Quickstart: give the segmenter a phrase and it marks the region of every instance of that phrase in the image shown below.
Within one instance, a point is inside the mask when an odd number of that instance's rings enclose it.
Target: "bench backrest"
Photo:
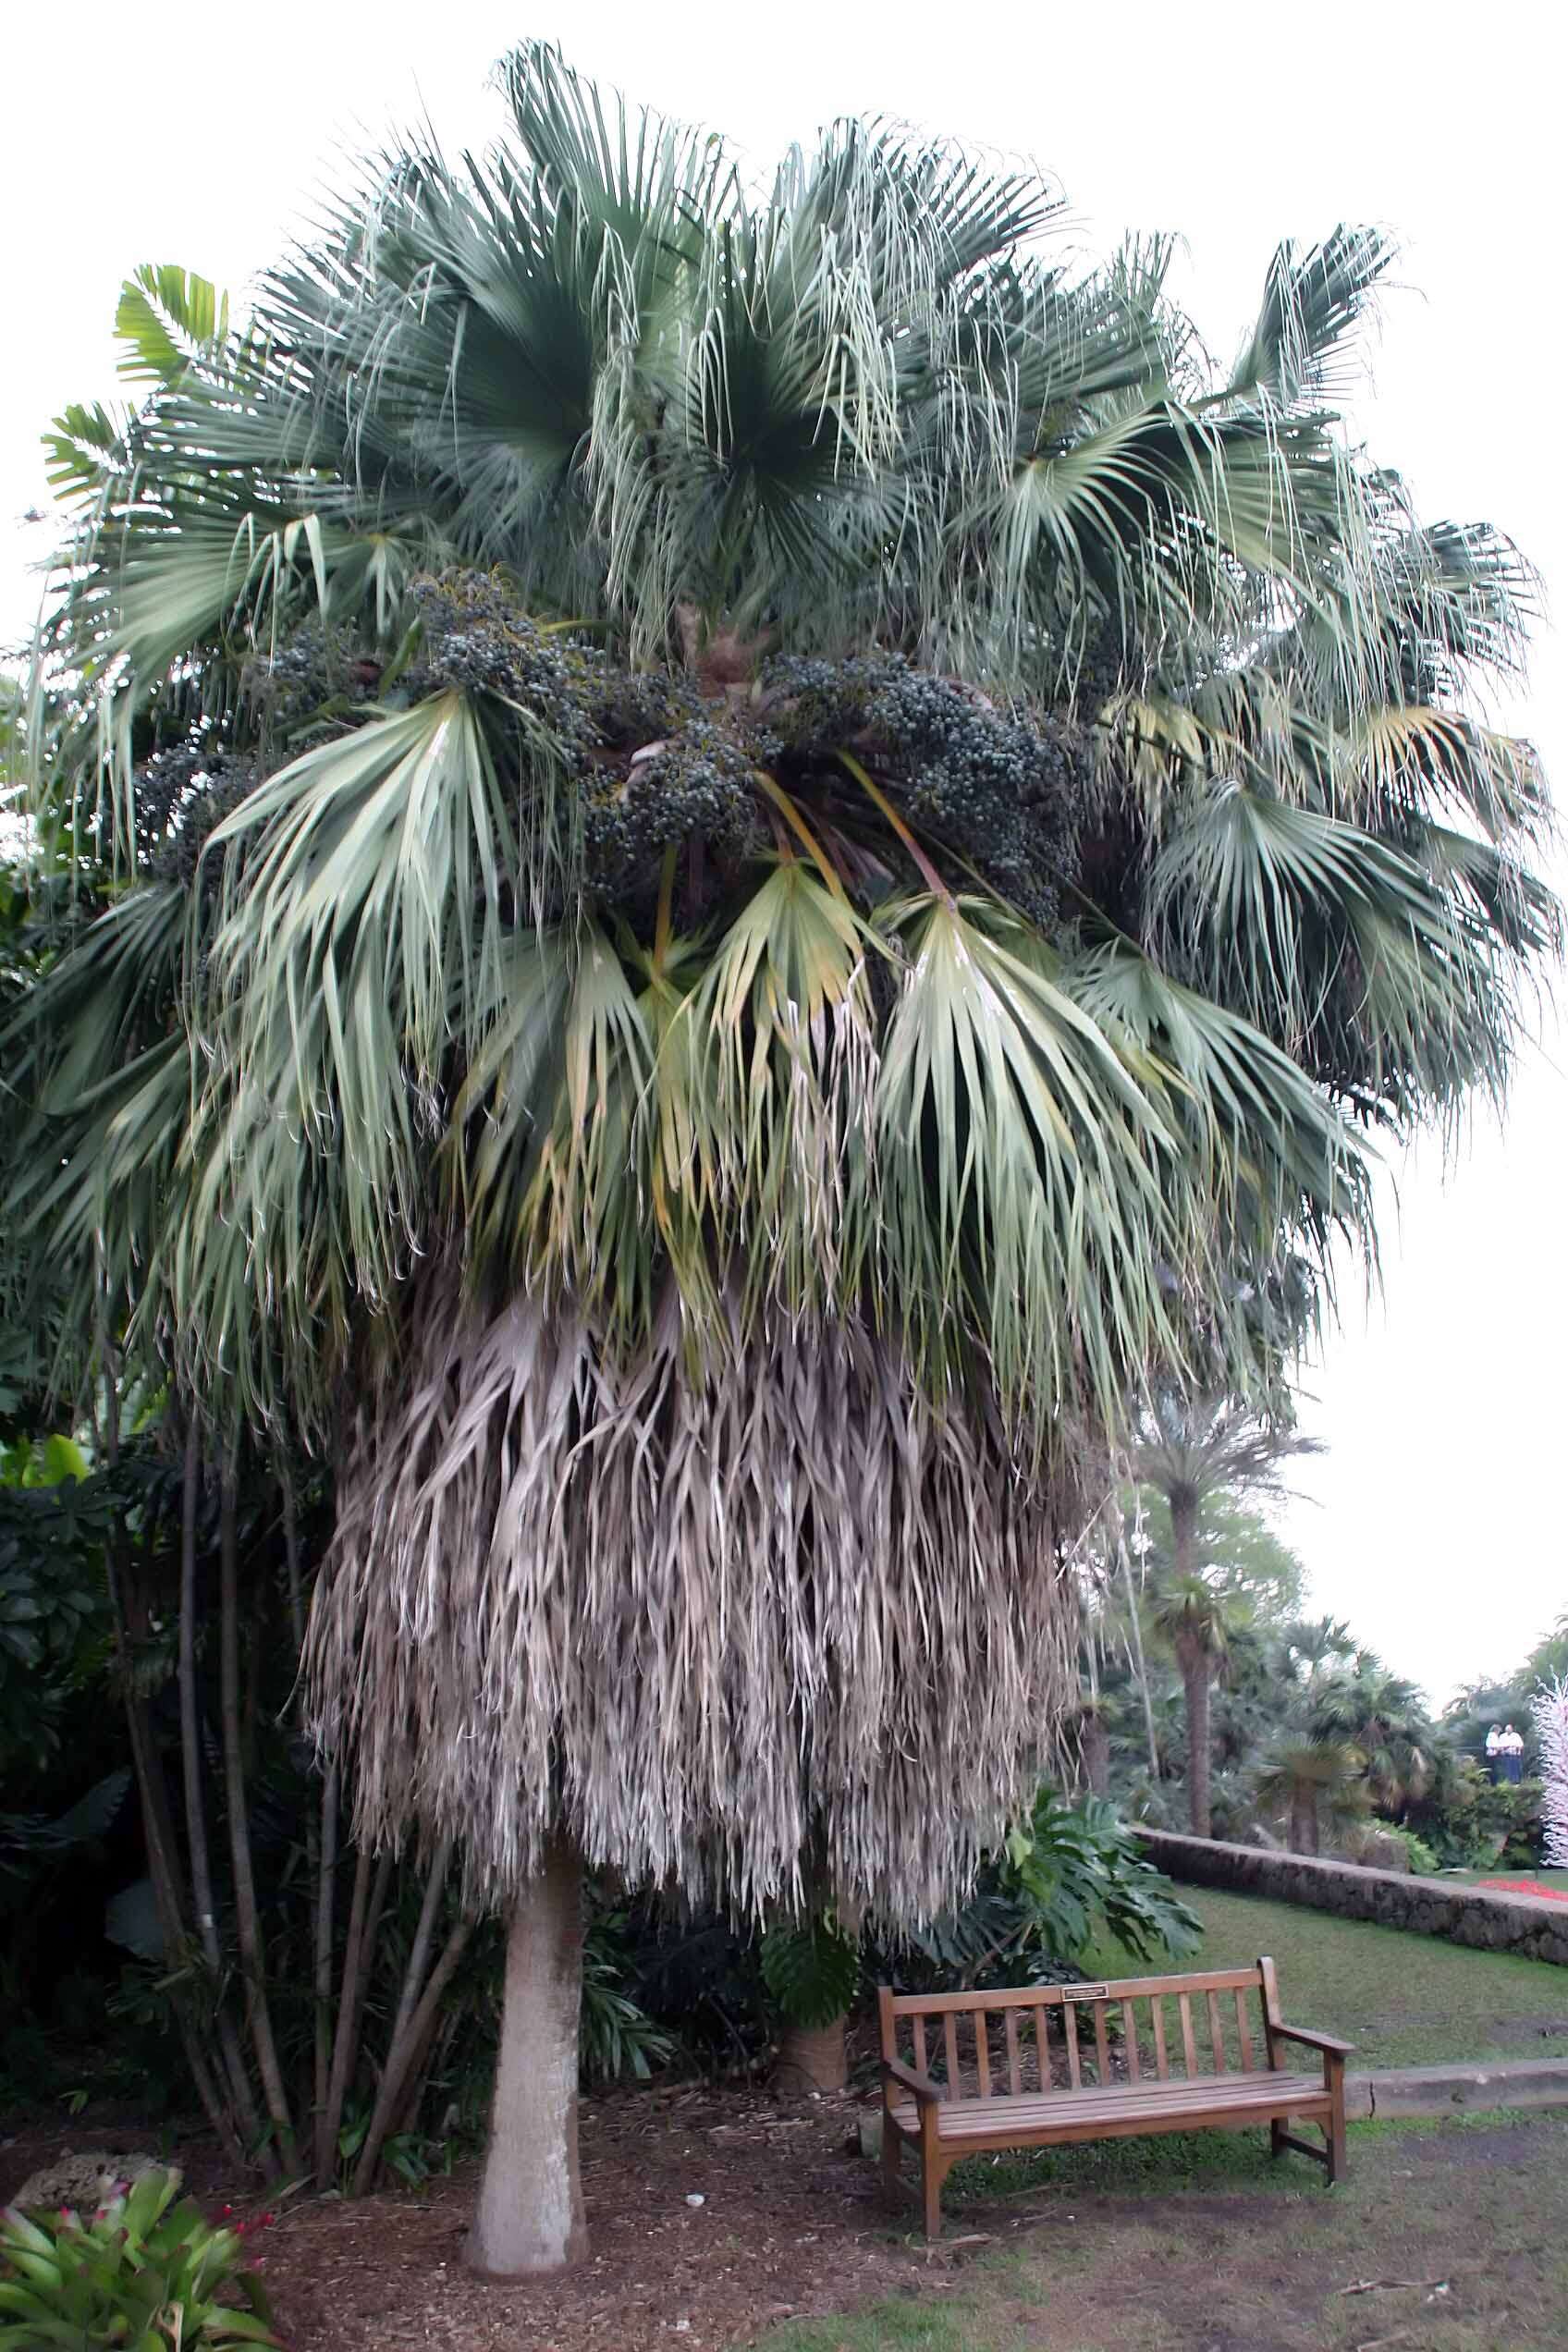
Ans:
[[[1280,2018],[1273,1962],[1265,1957],[1250,1967],[980,1992],[900,1995],[884,1987],[879,1992],[882,2054],[930,2076],[946,2099],[1074,2090],[1115,2082],[1180,2079],[1266,2070],[1277,2062],[1273,2032]]]

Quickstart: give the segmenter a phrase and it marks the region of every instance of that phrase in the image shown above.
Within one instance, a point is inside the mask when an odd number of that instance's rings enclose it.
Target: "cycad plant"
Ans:
[[[53,440],[57,484],[80,515],[40,645],[26,733],[41,815],[82,858],[80,928],[7,1037],[9,1207],[75,1284],[75,1328],[156,1358],[220,1425],[297,1423],[337,1467],[338,1530],[311,1634],[318,1728],[350,1756],[362,1834],[459,1842],[472,1894],[512,1917],[495,2134],[472,2248],[486,2270],[547,2267],[582,2243],[571,2101],[581,1858],[755,1911],[802,1892],[913,1922],[949,1904],[1017,1801],[1075,1696],[1069,1575],[1084,1471],[1132,1397],[1160,1382],[1266,1400],[1325,1286],[1335,1237],[1372,1247],[1362,1129],[1401,1133],[1504,1084],[1530,973],[1559,921],[1529,863],[1547,809],[1528,749],[1488,729],[1473,686],[1517,659],[1531,579],[1495,531],[1418,522],[1397,478],[1353,452],[1330,400],[1388,249],[1369,231],[1280,251],[1236,364],[1217,369],[1167,294],[1162,244],[1071,269],[1047,187],[881,124],[841,123],[753,187],[717,140],[620,109],[533,45],[504,62],[497,144],[456,166],[419,141],[375,159],[317,236],[265,277],[243,325],[201,281],[158,268],[131,282],[120,320],[139,408],[70,411]]]

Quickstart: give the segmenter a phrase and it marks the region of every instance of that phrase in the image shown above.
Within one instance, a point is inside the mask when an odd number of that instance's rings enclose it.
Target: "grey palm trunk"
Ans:
[[[542,1870],[517,1899],[508,1914],[504,2002],[489,2143],[466,2260],[471,2269],[490,2277],[521,2276],[557,2271],[586,2257],[587,2243],[578,2148],[578,2052],[582,1948],[582,1868],[577,1850],[558,1838],[547,1850]]]

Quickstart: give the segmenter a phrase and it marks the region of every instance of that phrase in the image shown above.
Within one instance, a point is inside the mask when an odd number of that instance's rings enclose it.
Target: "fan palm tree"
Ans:
[[[347,1760],[364,1838],[457,1840],[472,1897],[510,1916],[504,2036],[472,2260],[494,2272],[550,2266],[580,2248],[573,2046],[581,1860],[761,1912],[814,1888],[907,1921],[942,1909],[1015,1802],[1073,1700],[1071,1545],[1084,1519],[1083,1466],[1150,1388],[1277,1400],[1289,1344],[1328,1289],[1335,1237],[1374,1247],[1361,1125],[1400,1133],[1505,1082],[1533,962],[1556,940],[1557,909],[1529,866],[1546,803],[1529,753],[1481,723],[1471,681],[1518,657],[1531,577],[1496,532],[1419,522],[1396,479],[1353,454],[1329,397],[1389,251],[1371,231],[1280,251],[1237,363],[1219,371],[1166,293],[1161,245],[1074,275],[1053,247],[1054,193],[885,125],[839,124],[754,194],[718,141],[618,108],[533,45],[498,69],[506,121],[494,149],[452,166],[423,141],[378,158],[312,242],[269,273],[243,323],[202,282],[159,267],[129,283],[120,318],[134,407],[68,412],[51,443],[56,485],[80,514],[38,648],[28,726],[38,820],[101,861],[75,944],[49,966],[6,1039],[8,1213],[74,1284],[76,1324],[168,1369],[221,1425],[297,1423],[337,1464],[338,1522],[310,1635],[316,1725]]]
[[[1316,1856],[1320,1851],[1321,1819],[1325,1809],[1337,1823],[1354,1820],[1367,1810],[1364,1757],[1351,1742],[1317,1733],[1283,1736],[1268,1755],[1255,1775],[1256,1794],[1263,1807],[1287,1815],[1289,1844],[1293,1852]]]
[[[1184,1689],[1187,1746],[1186,1789],[1192,1834],[1206,1838],[1211,1834],[1209,1793],[1212,1758],[1210,1685],[1224,1665],[1242,1620],[1234,1601],[1198,1574],[1172,1575],[1155,1591],[1151,1610],[1152,1623],[1173,1649]]]
[[[1374,1653],[1364,1648],[1356,1652],[1349,1667],[1317,1678],[1308,1694],[1308,1709],[1315,1731],[1327,1737],[1346,1740],[1360,1752],[1370,1800],[1382,1811],[1398,1819],[1409,1803],[1425,1795],[1430,1780],[1438,1735],[1416,1685],[1390,1671]]]

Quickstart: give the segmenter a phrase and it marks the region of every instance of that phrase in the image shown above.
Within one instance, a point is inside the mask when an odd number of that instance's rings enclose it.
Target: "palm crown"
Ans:
[[[764,1891],[793,1868],[818,1807],[858,1882],[927,1906],[973,1847],[925,1834],[921,1774],[940,1756],[960,1824],[999,1803],[1072,1662],[1036,1568],[1077,1525],[1064,1430],[1106,1427],[1151,1378],[1267,1398],[1345,1230],[1372,1246],[1362,1126],[1401,1132],[1504,1082],[1532,962],[1557,941],[1557,908],[1528,867],[1546,806],[1529,751],[1481,723],[1474,684],[1518,657],[1530,575],[1490,529],[1420,525],[1397,482],[1345,446],[1329,398],[1388,249],[1361,230],[1278,255],[1243,353],[1218,371],[1166,294],[1158,244],[1075,275],[1052,257],[1050,191],[883,125],[840,124],[755,195],[716,141],[606,106],[546,49],[524,47],[499,72],[510,124],[495,151],[455,168],[421,145],[384,157],[317,239],[270,274],[243,328],[200,280],[145,271],[121,308],[137,410],[69,411],[53,439],[57,483],[83,514],[41,643],[29,741],[44,802],[134,874],[35,990],[11,1056],[34,1121],[13,1148],[12,1198],[90,1290],[233,1409],[348,1427],[338,1573],[317,1634],[331,1718],[359,1732],[371,1819],[460,1820],[496,1884],[535,1860],[545,1815],[496,1786],[565,1767],[594,1851]],[[632,1530],[643,1696],[608,1700],[543,1623],[557,1572],[615,1653],[631,1605],[574,1520]],[[784,1759],[739,1829],[720,1749],[740,1737]],[[754,1718],[712,1717],[734,1642],[773,1696]],[[476,1536],[484,1570],[464,1600],[428,1574]],[[858,1753],[920,1758],[880,1810]],[[706,1633],[692,1593],[731,1591],[742,1554],[754,1581]],[[450,1782],[392,1752],[410,1720]],[[713,1459],[742,1465],[729,1494],[692,1498]],[[839,1641],[860,1710],[815,1662]],[[650,1828],[646,1787],[697,1776]]]

